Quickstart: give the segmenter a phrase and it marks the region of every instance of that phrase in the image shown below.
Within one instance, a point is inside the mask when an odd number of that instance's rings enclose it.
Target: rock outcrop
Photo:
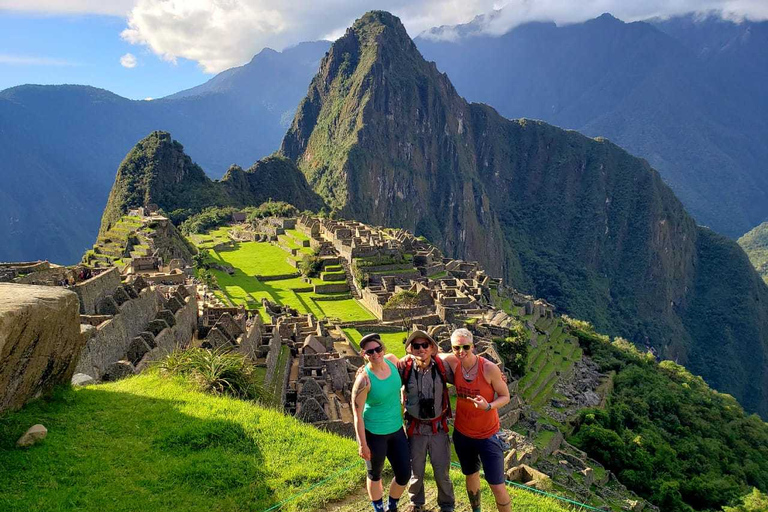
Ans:
[[[81,335],[78,298],[75,293],[61,288],[41,286],[6,284],[0,283],[0,411],[18,409],[31,399],[50,391],[57,384],[69,382],[74,372],[77,361],[85,342],[85,337]]]

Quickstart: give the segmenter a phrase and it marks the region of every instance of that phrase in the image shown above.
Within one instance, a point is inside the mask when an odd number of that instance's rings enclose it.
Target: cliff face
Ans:
[[[270,157],[260,161],[246,171],[236,166],[231,167],[221,181],[210,180],[201,168],[186,155],[182,145],[173,139],[169,133],[156,131],[138,142],[121,163],[102,218],[100,233],[104,233],[131,209],[155,203],[168,214],[179,209],[197,211],[208,206],[256,206],[270,199],[288,202],[301,209],[320,209],[323,201],[309,188],[304,177],[291,161],[280,157]]]
[[[550,301],[566,312],[592,321],[599,329],[657,347],[663,356],[691,364],[691,370],[708,378],[722,391],[731,392],[749,408],[768,415],[766,353],[768,330],[759,303],[768,300],[768,291],[739,260],[709,265],[710,258],[720,250],[740,252],[737,246],[700,229],[650,165],[602,139],[595,140],[539,122],[525,120],[509,121],[486,105],[466,103],[433,64],[424,61],[397,18],[387,13],[371,12],[361,18],[330,48],[283,142],[281,153],[294,161],[317,192],[343,215],[369,223],[405,227],[431,239],[451,256],[480,260],[492,273],[506,276],[512,284]],[[734,353],[742,375],[732,375],[727,365],[710,365],[704,356],[717,344],[719,353]],[[743,305],[742,315],[721,315],[716,323],[705,317],[721,305],[720,300]],[[752,299],[743,302],[740,290],[725,283],[735,275],[749,283]],[[720,290],[717,301],[708,295],[715,286]]]

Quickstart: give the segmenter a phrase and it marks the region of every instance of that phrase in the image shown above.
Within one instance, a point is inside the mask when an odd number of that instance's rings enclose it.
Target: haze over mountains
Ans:
[[[768,416],[768,290],[737,243],[698,226],[649,164],[605,140],[596,140],[537,121],[509,121],[487,105],[467,103],[435,65],[424,60],[397,18],[384,12],[368,13],[329,49],[280,147],[282,172],[268,175],[272,189],[304,189],[297,170],[327,205],[345,216],[373,224],[403,227],[427,236],[449,255],[478,260],[493,274],[504,276],[511,285],[551,301],[559,310],[594,322],[598,329],[655,346],[665,358],[677,359],[718,389],[733,394],[748,409]],[[181,155],[169,136],[152,135],[137,146],[121,169],[105,214],[105,222],[143,201],[154,200],[168,212],[184,205],[199,207],[216,202],[249,201],[259,177],[259,163],[247,179],[221,181],[229,192],[216,200],[222,186],[210,182]],[[295,198],[298,208],[313,207],[311,193],[301,192]]]
[[[265,49],[247,65],[224,72],[205,84],[164,99],[149,101],[132,101],[103,90],[85,86],[20,86],[0,91],[0,179],[4,185],[0,190],[0,261],[16,261],[42,258],[61,263],[74,263],[93,242],[117,167],[136,142],[154,130],[172,130],[175,136],[184,141],[191,157],[213,177],[221,177],[232,163],[248,168],[253,162],[277,149],[296,108],[329,42],[303,43],[281,53]]]
[[[470,100],[488,103],[505,116],[536,118],[590,135],[602,135],[644,158],[657,168],[699,223],[735,238],[768,218],[768,127],[768,98],[760,90],[768,78],[768,23],[734,23],[714,18],[681,17],[669,20],[626,24],[606,14],[595,20],[560,28],[548,23],[529,23],[499,37],[471,35],[483,19],[450,30],[464,36],[454,41],[436,41],[434,36],[450,29],[440,28],[415,39],[421,52],[451,78],[459,93]],[[87,86],[20,86],[0,92],[0,158],[0,179],[9,186],[0,191],[0,234],[6,242],[0,250],[0,260],[48,259],[73,263],[93,240],[115,169],[134,143],[152,130],[168,130],[183,142],[188,153],[212,178],[219,178],[232,163],[245,167],[277,149],[299,101],[330,42],[303,43],[281,53],[266,49],[244,66],[225,71],[206,83],[157,101],[131,101]]]

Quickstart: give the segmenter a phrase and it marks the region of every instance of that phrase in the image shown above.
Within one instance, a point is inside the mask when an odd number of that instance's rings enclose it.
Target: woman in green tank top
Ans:
[[[396,366],[398,360],[396,356],[384,353],[384,347],[378,334],[368,334],[360,342],[361,353],[367,362],[364,372],[359,372],[354,385],[352,394],[354,421],[360,456],[365,460],[368,473],[367,488],[375,512],[384,512],[383,493],[381,474],[385,459],[388,458],[396,476],[390,486],[388,511],[396,512],[398,500],[402,495],[411,473],[409,448],[403,427],[401,399],[401,379]]]

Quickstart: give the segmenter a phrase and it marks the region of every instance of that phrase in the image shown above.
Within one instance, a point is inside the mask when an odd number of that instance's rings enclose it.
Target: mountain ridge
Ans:
[[[689,365],[719,389],[735,394],[748,408],[768,415],[768,321],[760,304],[768,302],[768,291],[736,244],[699,227],[649,164],[604,139],[595,140],[536,121],[505,119],[487,105],[466,103],[434,64],[425,62],[395,16],[375,11],[360,18],[328,52],[284,140],[280,153],[295,161],[313,188],[343,215],[374,224],[402,227],[426,236],[451,256],[478,260],[492,273],[505,276],[514,286],[547,300],[562,310],[593,322],[598,328],[657,348],[663,356]],[[739,276],[740,289],[723,281],[722,275],[708,264],[711,260]],[[716,296],[726,304],[740,304],[730,315],[722,315],[723,308],[707,296]],[[728,365],[711,365],[718,357],[728,357]],[[733,376],[732,368],[742,369],[751,377]],[[708,341],[723,336],[719,344]]]

